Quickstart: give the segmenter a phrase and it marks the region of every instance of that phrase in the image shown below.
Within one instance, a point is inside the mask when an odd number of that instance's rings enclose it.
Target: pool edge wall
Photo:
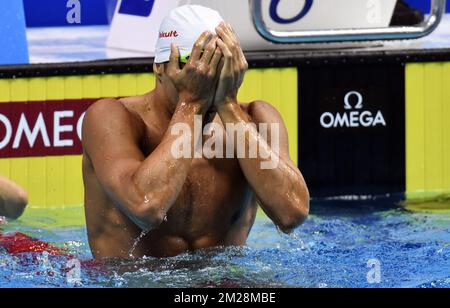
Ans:
[[[156,82],[151,72],[131,72],[129,73],[103,74],[13,78],[0,79],[0,143],[8,143],[0,152],[0,173],[18,183],[28,191],[31,205],[41,207],[57,207],[67,205],[83,204],[82,161],[82,148],[80,140],[80,126],[85,112],[92,103],[101,98],[130,96],[143,94],[154,88]],[[290,135],[292,157],[297,158],[297,100],[297,68],[267,68],[261,69],[249,70],[239,95],[240,102],[250,102],[257,98],[269,102],[276,107],[285,119]],[[5,121],[12,127],[10,138],[6,137]],[[25,118],[29,130],[24,129]],[[277,80],[277,85],[272,81]]]
[[[374,52],[361,53],[325,52],[295,54],[287,53],[269,57],[267,53],[248,54],[250,68],[239,97],[241,101],[265,100],[271,103],[280,111],[288,126],[291,156],[303,171],[313,196],[317,198],[347,195],[380,195],[406,193],[407,198],[421,198],[445,194],[450,191],[450,124],[446,121],[450,116],[450,92],[445,85],[450,83],[450,50],[437,50],[426,53],[419,51],[402,51],[398,53]],[[151,72],[151,59],[126,59],[106,61],[0,67],[0,113],[10,120],[12,131],[10,141],[0,152],[0,174],[13,179],[28,190],[32,207],[57,207],[83,204],[83,189],[81,169],[81,143],[77,138],[77,127],[84,112],[97,99],[105,97],[118,97],[142,94],[154,88],[154,79]],[[326,112],[340,114],[370,111],[374,117],[380,110],[385,118],[386,125],[352,127],[347,125],[325,128],[320,125],[320,116]],[[23,113],[32,131],[41,114],[48,136],[47,145],[40,130],[32,147],[24,132],[14,148],[17,131]],[[356,107],[355,95],[347,107],[344,101],[345,93],[360,92],[364,100],[360,111]],[[54,125],[57,117],[59,122],[59,145],[55,146]],[[0,136],[4,137],[5,129],[0,122]]]

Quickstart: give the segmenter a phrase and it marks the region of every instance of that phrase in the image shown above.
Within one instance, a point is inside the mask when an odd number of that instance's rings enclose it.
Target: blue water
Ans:
[[[0,249],[0,287],[215,287],[264,287],[271,286],[292,287],[422,287],[426,288],[439,287],[450,288],[450,215],[448,211],[432,213],[410,212],[399,208],[374,204],[369,206],[340,203],[328,204],[313,204],[313,214],[307,222],[290,236],[279,233],[270,221],[263,216],[259,217],[251,233],[247,247],[239,248],[213,249],[162,260],[149,258],[133,261],[110,260],[93,266],[84,227],[45,227],[45,218],[39,227],[23,222],[13,222],[2,228],[4,232],[22,231],[27,234],[69,249],[81,263],[79,280],[68,280],[67,276],[71,266],[67,264],[71,257],[54,257],[43,254],[30,254],[10,255]],[[368,260],[376,260],[379,279],[368,281],[368,273],[375,269],[368,267]]]

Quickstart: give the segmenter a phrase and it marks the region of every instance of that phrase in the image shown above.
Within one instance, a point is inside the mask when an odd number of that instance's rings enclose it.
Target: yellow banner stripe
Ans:
[[[450,80],[450,63],[416,63],[406,65],[406,182],[408,197],[413,198],[420,196],[428,197],[450,191],[450,168],[449,164],[450,150],[450,92],[449,88]]]
[[[144,94],[155,87],[155,80],[154,75],[146,72],[141,74],[121,74],[78,76],[61,76],[41,78],[0,79],[0,103],[44,101],[78,99],[95,99],[105,97],[120,97]],[[59,207],[83,204],[83,187],[81,166],[82,156],[56,156],[54,157],[39,157],[0,159],[0,174],[10,178],[18,183],[28,191],[31,205],[37,207]],[[298,116],[297,68],[280,68],[278,69],[259,69],[249,70],[239,95],[240,101],[247,102],[262,100],[271,103],[278,109],[286,121],[288,127],[292,159],[297,162],[298,148]],[[17,108],[26,108],[26,105],[17,104]]]

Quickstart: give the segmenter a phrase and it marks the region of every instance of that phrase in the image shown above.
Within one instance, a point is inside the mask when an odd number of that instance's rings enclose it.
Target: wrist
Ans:
[[[187,116],[192,115],[201,115],[203,112],[203,106],[200,102],[193,100],[184,100],[180,99],[176,108],[175,113],[175,114]]]
[[[204,112],[204,106],[206,105],[206,101],[197,97],[196,97],[189,93],[180,93],[178,103],[178,109],[183,109],[183,110],[187,109],[192,110],[197,114],[200,114]]]
[[[221,103],[216,104],[216,105],[218,112],[224,111],[230,111],[234,109],[235,107],[239,107],[239,102],[238,104],[237,98],[229,97],[224,99],[223,99]]]
[[[235,123],[244,122],[246,123],[250,121],[249,117],[241,107],[241,105],[236,101],[230,101],[230,102],[219,107],[217,107],[218,113],[221,118],[223,123]]]

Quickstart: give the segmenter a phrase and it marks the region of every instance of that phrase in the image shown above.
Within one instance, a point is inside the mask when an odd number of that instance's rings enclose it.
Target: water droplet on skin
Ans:
[[[167,215],[166,215],[163,220],[165,222],[169,221],[168,220]]]
[[[147,204],[150,202],[150,201],[146,195],[144,198],[144,203]]]
[[[145,230],[143,231],[142,231],[138,238],[136,238],[134,242],[132,247],[129,252],[129,256],[132,260],[133,259],[135,258],[133,254],[137,248],[137,247],[142,239],[151,231],[149,230]]]

